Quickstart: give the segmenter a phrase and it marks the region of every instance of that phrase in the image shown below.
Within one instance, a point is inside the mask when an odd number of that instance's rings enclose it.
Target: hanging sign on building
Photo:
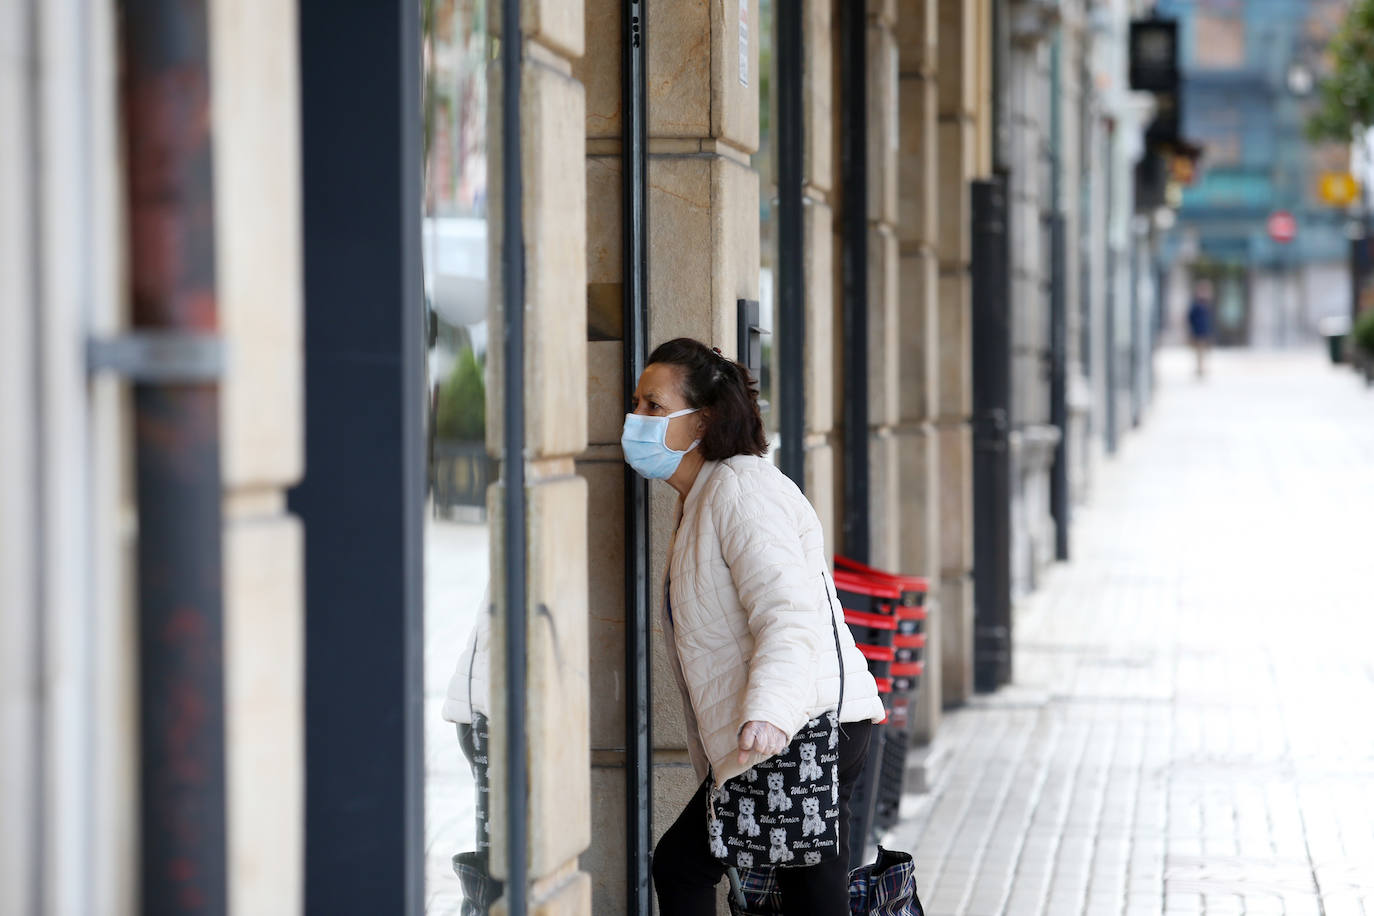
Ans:
[[[1359,181],[1348,172],[1326,172],[1321,174],[1318,185],[1319,196],[1324,203],[1337,207],[1347,206],[1357,200],[1361,190]]]
[[[1286,244],[1291,242],[1295,239],[1297,231],[1297,221],[1291,212],[1283,210],[1272,212],[1267,221],[1268,235],[1276,242]]]
[[[1161,93],[1176,92],[1180,81],[1178,65],[1178,28],[1177,19],[1151,18],[1133,21],[1130,26],[1129,43],[1129,84],[1132,90]]]

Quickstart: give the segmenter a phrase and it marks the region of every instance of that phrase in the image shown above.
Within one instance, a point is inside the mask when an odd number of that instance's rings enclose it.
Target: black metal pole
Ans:
[[[842,223],[842,315],[843,517],[843,552],[851,558],[867,564],[871,554],[869,524],[868,334],[867,91],[867,0],[851,0],[840,5],[841,191]],[[884,728],[878,727],[872,735],[865,772],[851,798],[851,867],[860,864],[871,836],[884,742]]]
[[[305,913],[419,913],[424,905],[423,509],[425,497],[425,337],[420,238],[422,227],[421,4],[339,4],[326,0],[301,0],[299,7],[304,274],[305,475],[287,502],[304,526],[305,618]]]
[[[1078,360],[1081,373],[1091,387],[1091,379],[1098,369],[1093,356],[1092,340],[1094,331],[1092,314],[1093,292],[1092,276],[1093,254],[1094,201],[1099,192],[1093,169],[1095,120],[1090,93],[1082,92],[1078,112],[1080,128],[1078,148],[1081,174],[1078,178],[1080,195],[1078,211],[1079,223],[1075,242],[1079,255],[1079,296],[1077,305],[1080,323],[1078,338]],[[1091,85],[1091,71],[1085,56],[1081,56],[1078,66],[1079,86]],[[1094,432],[1094,413],[1089,409],[1084,418],[1085,434],[1090,435]]]
[[[1350,306],[1350,319],[1352,329],[1360,316],[1364,289],[1368,275],[1374,267],[1374,188],[1370,188],[1370,182],[1362,180],[1362,212],[1360,217],[1361,231],[1359,238],[1351,239],[1351,254],[1352,292]],[[1362,159],[1367,173],[1374,165],[1374,144],[1366,137],[1361,144],[1364,155]]]
[[[1374,221],[1367,220],[1362,236],[1349,240],[1349,254],[1351,279],[1350,302],[1350,316],[1352,328],[1360,316],[1364,290],[1374,269]]]
[[[1113,240],[1115,205],[1116,164],[1113,150],[1114,125],[1109,125],[1104,142],[1106,165],[1106,185],[1105,189],[1106,213],[1103,241],[1105,248],[1105,278],[1103,331],[1105,339],[1103,372],[1106,392],[1105,413],[1105,446],[1108,454],[1114,454],[1118,446],[1118,354],[1116,323],[1118,253]]]
[[[1067,394],[1068,384],[1068,343],[1066,285],[1066,227],[1063,212],[1055,212],[1051,219],[1051,252],[1052,272],[1051,295],[1051,422],[1059,431],[1059,439],[1056,446],[1050,486],[1051,508],[1056,527],[1056,560],[1069,560],[1070,528],[1069,469],[1069,432]]]
[[[1010,277],[1007,181],[1004,173],[989,180],[972,182],[972,305],[974,565],[974,685],[978,691],[991,691],[1011,680],[1010,513],[1012,488],[1009,437],[1011,425],[1011,386]]]
[[[843,548],[846,555],[864,564],[870,559],[868,461],[868,333],[867,103],[866,0],[851,0],[841,5],[841,88],[842,248],[843,432]]]
[[[423,584],[424,378],[420,246],[422,157],[420,4],[338,6],[321,0],[300,3],[302,146],[304,202],[306,474],[288,503],[305,525],[306,736],[305,911],[310,912],[419,912],[424,902]],[[360,120],[377,128],[358,132]]]
[[[803,102],[803,11],[800,3],[783,2],[776,5],[776,43],[778,219],[778,303],[776,327],[779,352],[779,468],[800,487],[804,487],[805,386],[804,382],[805,302],[803,202],[804,109]]]
[[[1069,559],[1070,510],[1069,487],[1068,368],[1067,239],[1062,194],[1063,177],[1062,102],[1060,87],[1062,76],[1062,39],[1056,35],[1052,47],[1051,72],[1051,183],[1050,254],[1051,422],[1059,432],[1050,479],[1050,509],[1055,522],[1055,551],[1057,560],[1063,561]]]
[[[651,911],[652,759],[650,660],[649,510],[647,481],[626,465],[624,486],[626,535],[625,579],[626,865],[627,888],[626,911],[634,916],[649,916]],[[629,0],[624,4],[622,81],[624,253],[623,371],[625,400],[628,405],[648,355],[648,279],[647,0]]]
[[[500,62],[501,81],[502,205],[501,267],[503,288],[504,430],[504,554],[506,597],[505,645],[507,738],[506,781],[507,872],[505,878],[506,912],[512,916],[525,916],[527,909],[527,856],[528,770],[526,725],[527,551],[525,474],[524,347],[525,266],[524,262],[522,144],[520,113],[523,43],[520,31],[520,0],[502,0]]]
[[[1168,269],[1162,257],[1156,257],[1153,267],[1155,293],[1147,367],[1147,403],[1152,403],[1157,389],[1157,374],[1154,356],[1159,348],[1159,342],[1165,326],[1167,306]]]
[[[420,237],[423,220],[424,169],[422,21],[420,3],[404,3],[394,6],[399,35],[397,84],[399,137],[397,178],[400,190],[399,212],[400,364],[397,376],[402,414],[399,425],[402,561],[402,680],[400,688],[404,742],[401,770],[404,810],[402,819],[404,860],[401,864],[407,913],[420,912],[425,902],[425,682],[424,515],[428,475],[426,434],[421,406],[428,403],[426,361],[428,314],[423,286],[423,266]]]
[[[1141,333],[1140,311],[1141,307],[1139,290],[1140,276],[1141,235],[1133,221],[1130,228],[1128,247],[1129,266],[1128,270],[1129,294],[1128,300],[1130,325],[1128,330],[1129,356],[1127,363],[1130,372],[1129,387],[1130,417],[1132,428],[1139,427],[1143,409],[1142,398],[1141,372],[1143,356],[1142,352],[1145,341]]]
[[[145,381],[134,386],[135,458],[137,480],[139,625],[141,912],[152,914],[227,914],[221,500],[218,386],[214,382],[161,384]],[[133,324],[140,331],[211,335],[217,331],[213,181],[207,15],[204,1],[128,0],[122,4],[123,83]]]

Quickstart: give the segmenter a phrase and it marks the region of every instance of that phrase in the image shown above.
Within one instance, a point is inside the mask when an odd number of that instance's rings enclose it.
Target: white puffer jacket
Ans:
[[[743,765],[738,762],[738,732],[751,719],[769,722],[791,737],[809,720],[834,707],[839,697],[839,674],[834,635],[838,633],[846,673],[841,721],[882,720],[884,713],[875,682],[848,629],[830,576],[821,526],[814,509],[794,483],[764,458],[738,456],[719,462],[706,461],[683,504],[682,514],[669,554],[670,619],[664,614],[670,658],[684,698],[690,756],[700,779],[706,778],[708,765],[717,783],[726,781],[764,758],[756,756]]]
[[[460,657],[450,678],[442,713],[444,720],[461,724],[471,724],[474,714],[489,716],[490,673],[489,668],[490,646],[490,586],[487,587],[465,649]]]

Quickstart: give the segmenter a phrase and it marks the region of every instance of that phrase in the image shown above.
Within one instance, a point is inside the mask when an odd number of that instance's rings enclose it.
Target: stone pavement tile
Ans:
[[[914,850],[922,887],[932,887],[933,914],[1232,913],[1374,913],[1374,728],[1365,723],[1374,700],[1368,532],[1374,513],[1374,396],[1309,351],[1289,353],[1219,353],[1207,383],[1194,383],[1178,353],[1161,355],[1159,396],[1142,431],[1128,438],[1118,459],[1097,469],[1091,505],[1076,510],[1072,563],[1051,569],[1039,591],[1017,601],[1015,684],[946,716],[937,740],[949,761],[945,780],[928,796],[904,802],[904,818],[884,844]]]

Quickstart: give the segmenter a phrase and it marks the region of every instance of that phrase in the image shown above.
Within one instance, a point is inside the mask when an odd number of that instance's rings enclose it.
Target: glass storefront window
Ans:
[[[464,884],[479,880],[485,864],[485,722],[491,689],[487,664],[490,533],[487,516],[487,490],[498,474],[498,462],[490,457],[486,436],[487,385],[499,382],[488,369],[488,158],[489,101],[488,72],[491,45],[485,0],[426,0],[423,6],[424,102],[424,188],[422,242],[426,319],[427,497],[425,531],[425,706],[426,912],[455,913],[463,908]],[[473,871],[462,882],[455,873],[455,854]]]

